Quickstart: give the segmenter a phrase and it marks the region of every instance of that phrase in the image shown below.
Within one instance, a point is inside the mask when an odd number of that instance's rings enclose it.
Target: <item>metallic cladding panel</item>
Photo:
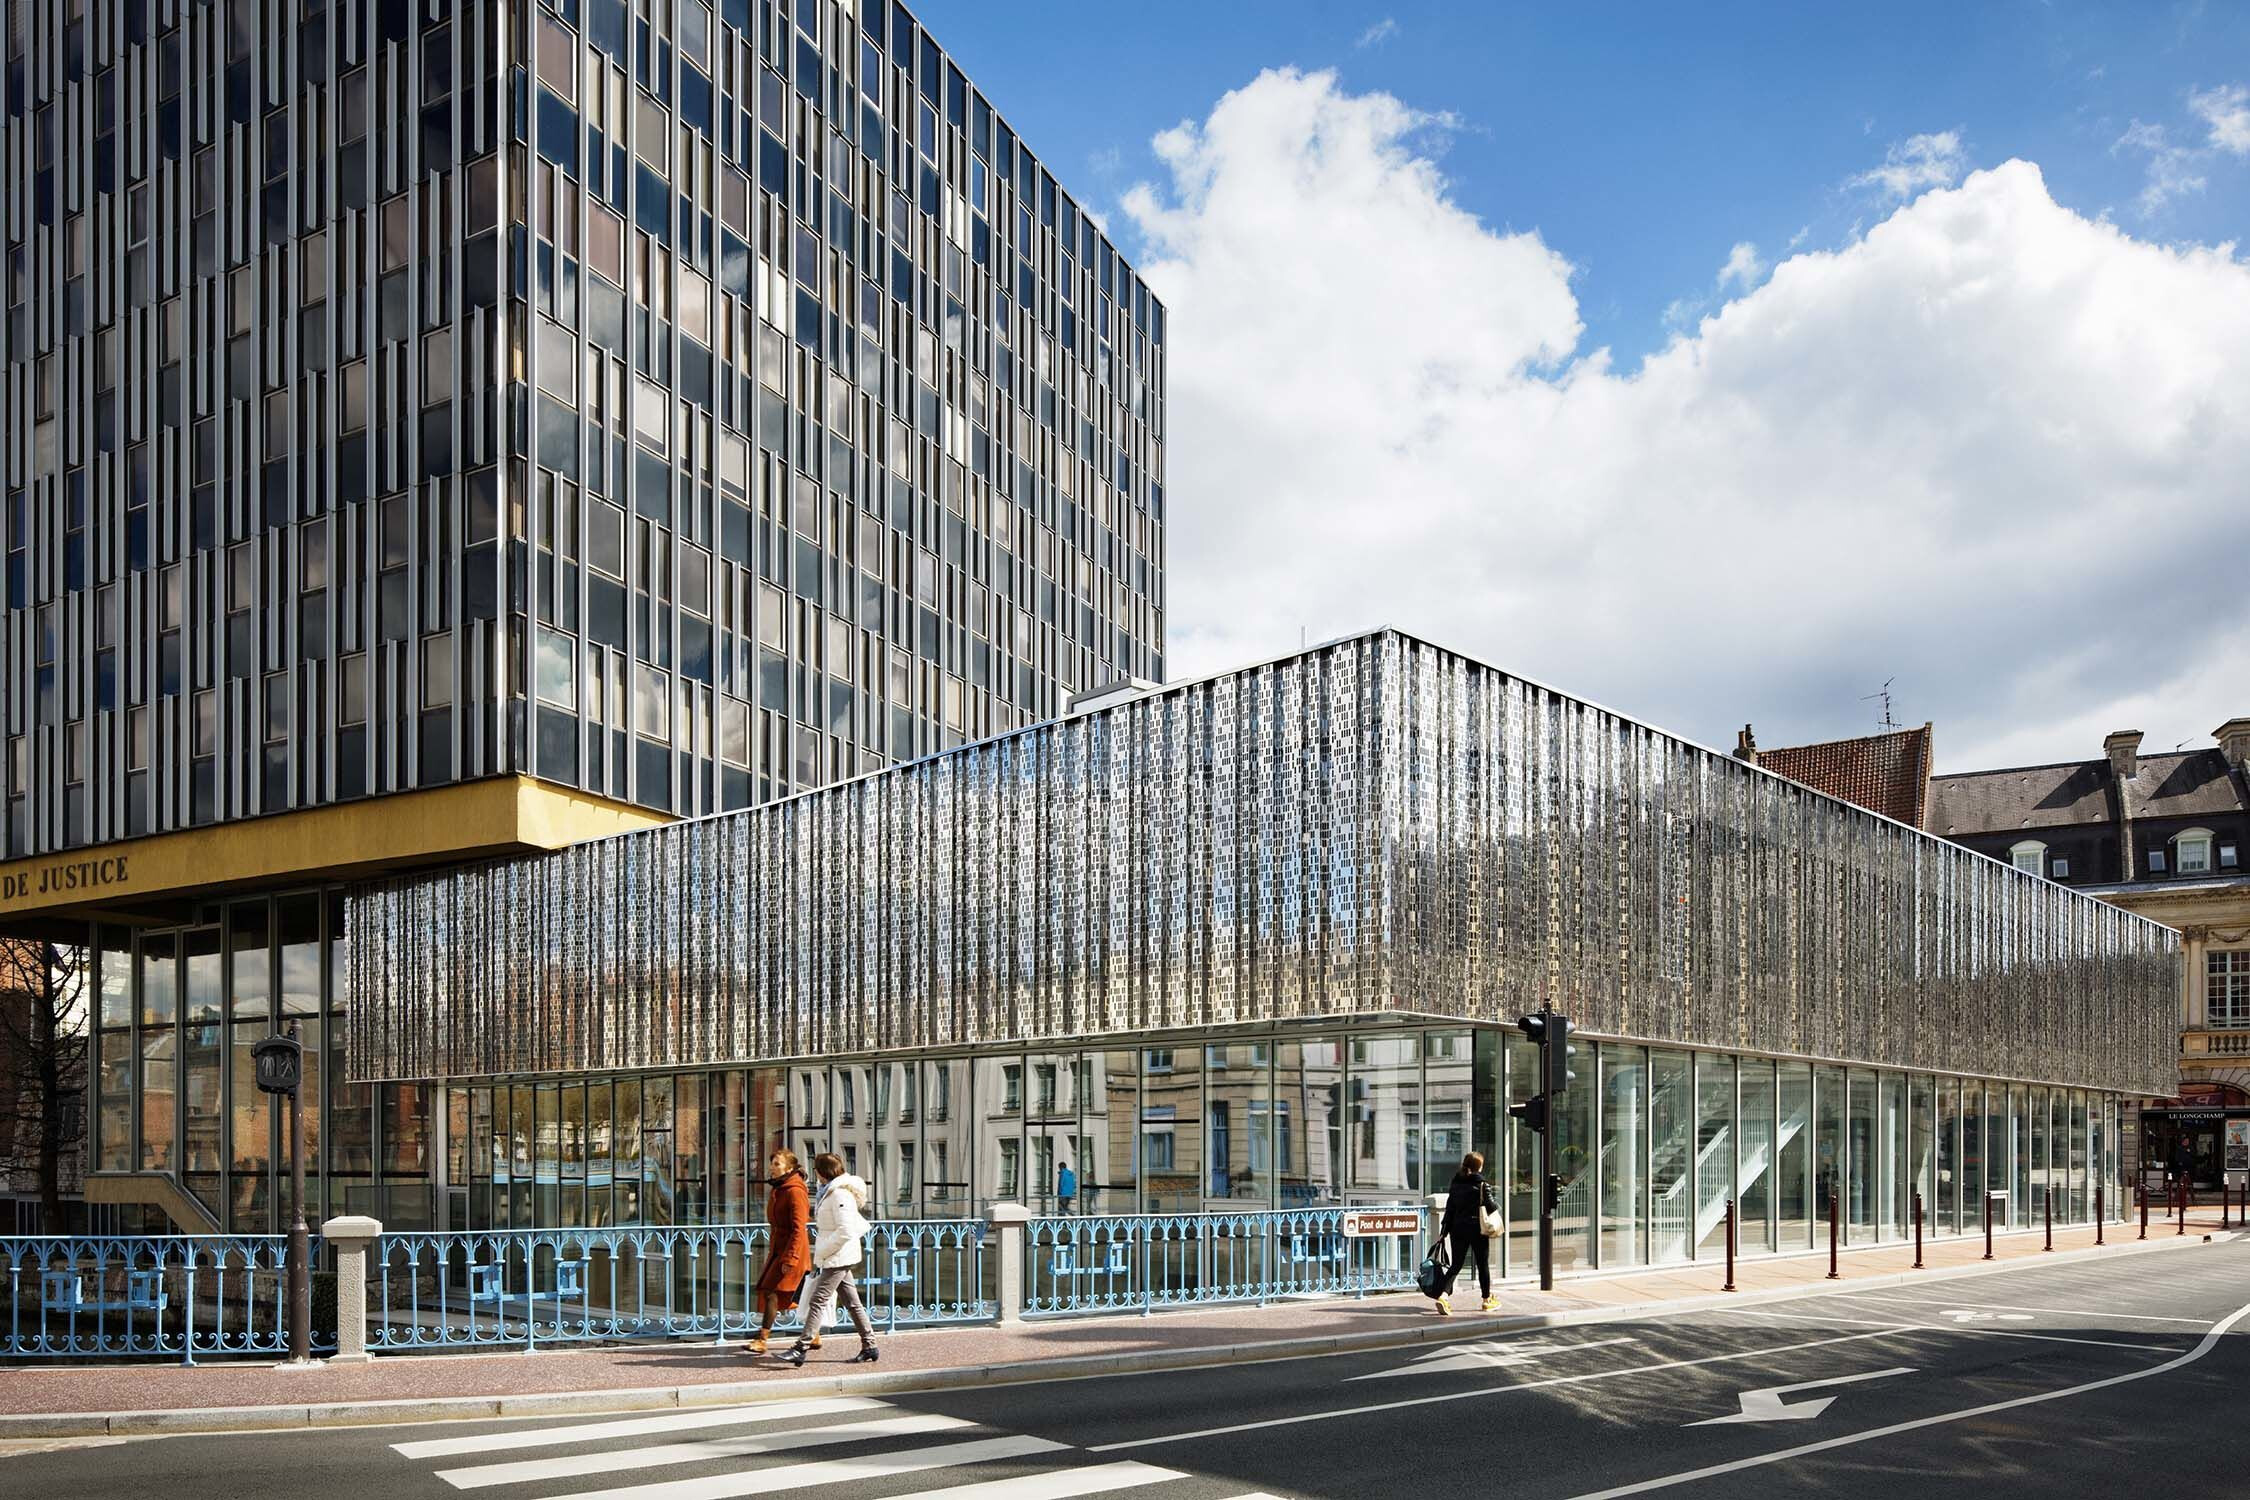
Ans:
[[[2174,934],[2122,910],[1412,638],[1383,631],[1041,726],[747,812],[650,829],[538,857],[365,885],[350,900],[350,1063],[359,1078],[401,1078],[713,1064],[906,1048],[1054,1042],[1185,1027],[1402,1013],[1503,1022],[1548,997],[1590,1033],[2149,1092],[2166,1086],[2173,1059]]]

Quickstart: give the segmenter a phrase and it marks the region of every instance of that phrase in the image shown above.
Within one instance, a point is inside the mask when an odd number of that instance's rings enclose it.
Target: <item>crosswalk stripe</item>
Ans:
[[[1001,1480],[979,1482],[914,1494],[910,1500],[1060,1500],[1185,1478],[1177,1471],[1131,1461],[1122,1461],[1076,1469],[1059,1470]]]
[[[759,1435],[604,1450],[581,1454],[497,1463],[439,1471],[437,1477],[460,1490],[678,1464],[747,1457],[801,1448],[954,1430],[977,1425],[965,1419],[935,1414],[914,1414]]]
[[[887,1408],[887,1403],[867,1397],[820,1398],[667,1413],[659,1416],[541,1428],[521,1428],[469,1436],[391,1444],[394,1451],[407,1458],[422,1459],[511,1450],[718,1427],[750,1425]]]
[[[878,1479],[911,1473],[1065,1450],[1068,1444],[1029,1436],[1002,1436],[988,1439],[837,1460],[782,1465],[727,1474],[587,1492],[574,1492],[569,1500],[731,1500],[829,1484]]]

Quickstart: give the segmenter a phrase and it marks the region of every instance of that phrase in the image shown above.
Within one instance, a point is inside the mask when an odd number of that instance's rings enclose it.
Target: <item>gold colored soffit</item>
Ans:
[[[500,777],[122,841],[0,864],[0,919],[97,914],[159,899],[254,886],[354,877],[392,868],[550,849],[669,821],[666,815],[523,777]]]

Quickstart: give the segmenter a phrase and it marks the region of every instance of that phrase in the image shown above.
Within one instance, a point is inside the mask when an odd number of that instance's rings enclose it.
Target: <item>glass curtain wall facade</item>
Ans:
[[[1537,1139],[1506,1120],[1505,1105],[1536,1090],[1536,1051],[1511,1030],[1444,1025],[1188,1034],[1135,1046],[813,1061],[729,1069],[434,1083],[351,1083],[331,1006],[347,962],[334,890],[214,902],[177,930],[99,929],[94,1167],[173,1173],[222,1228],[261,1233],[279,1225],[288,1161],[284,1118],[254,1086],[249,1048],[276,1026],[297,1025],[307,1050],[307,1217],[364,1212],[397,1229],[753,1222],[761,1215],[765,1156],[774,1147],[837,1152],[872,1184],[885,1217],[957,1217],[1013,1200],[1042,1213],[1194,1212],[1410,1201],[1443,1190],[1465,1150],[1484,1152],[1505,1202],[1504,1270],[1520,1275],[1534,1260]],[[1846,1240],[1875,1243],[1910,1236],[1917,1193],[1930,1235],[1979,1233],[1984,1193],[2007,1193],[2000,1226],[2036,1227],[2051,1191],[2058,1224],[2125,1216],[2116,1150],[2117,1097],[2098,1092],[1578,1038],[1554,1147],[1564,1191],[1556,1234],[1564,1269],[1664,1264],[1722,1255],[1726,1202],[1735,1200],[1743,1254],[1822,1247],[1829,1193],[1840,1191]],[[1066,1163],[1077,1186],[1069,1201],[1057,1191]]]
[[[1162,673],[1164,311],[1104,236],[911,15],[887,0],[593,0],[417,6],[364,0],[19,5],[7,30],[0,149],[24,174],[4,225],[8,475],[0,511],[5,786],[0,855],[16,857],[497,774],[527,774],[682,815],[739,806],[1058,712],[1074,689]],[[183,954],[174,1069],[189,1101],[181,1146],[203,1192],[235,1165],[210,1160],[210,954]]]

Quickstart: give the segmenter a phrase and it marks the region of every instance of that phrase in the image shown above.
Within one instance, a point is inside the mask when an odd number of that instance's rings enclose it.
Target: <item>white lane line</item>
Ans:
[[[1058,1470],[1007,1479],[972,1483],[936,1490],[915,1492],[910,1500],[1059,1500],[1186,1478],[1181,1472],[1131,1461],[1122,1461],[1082,1468]]]
[[[1061,1451],[1069,1446],[1058,1441],[1026,1436],[1005,1436],[982,1440],[832,1461],[781,1465],[751,1471],[586,1492],[572,1492],[568,1500],[729,1500],[836,1483],[882,1479],[909,1473]]]
[[[2081,1338],[2050,1334],[1997,1329],[1965,1324],[1925,1324],[1903,1325],[1919,1331],[1962,1334],[1983,1337],[1998,1337],[2126,1349],[2155,1354],[2175,1354],[2181,1352],[2175,1347],[2132,1342]],[[1744,1315],[1784,1323],[1818,1322],[1848,1326],[1875,1326],[1877,1320],[1848,1318],[1814,1314],[1783,1313],[1744,1309]],[[1895,1330],[1902,1326],[1894,1322],[1881,1325]]]
[[[1763,1358],[1789,1352],[1889,1336],[1912,1329],[1909,1324],[1879,1330],[1772,1347],[1620,1369],[1554,1377],[1462,1391],[1371,1404],[1089,1446],[1088,1452],[1109,1452],[1325,1420],[1355,1417],[1431,1404],[1493,1396],[1560,1385],[1568,1385],[1678,1369]]]
[[[583,1454],[491,1464],[437,1472],[437,1477],[460,1490],[672,1465],[755,1456],[801,1448],[956,1430],[977,1425],[965,1419],[933,1414],[913,1414],[761,1435],[626,1448],[611,1448]]]
[[[1572,1500],[1615,1500],[1724,1474],[1734,1473],[1904,1433],[2076,1396],[2174,1371],[2203,1358],[2244,1316],[2250,1316],[2250,1304],[2246,1304],[2212,1327],[2193,1349],[2163,1363],[2058,1390],[2032,1394],[1971,1408],[1902,1422],[1686,1472],[1580,1495]]]
[[[2016,1311],[2102,1320],[2153,1321],[2189,1324],[2199,1328],[2209,1328],[2211,1320],[2128,1313],[2111,1310],[2097,1311],[2047,1308],[2022,1305],[1891,1297],[1878,1294],[1842,1294],[1848,1300],[1875,1302],[1887,1305],[1973,1308],[1979,1310]]]
[[[446,1457],[472,1453],[503,1451],[717,1427],[751,1425],[886,1408],[887,1403],[865,1397],[831,1397],[668,1413],[664,1415],[545,1428],[520,1428],[487,1434],[391,1444],[395,1453],[414,1459]]]

